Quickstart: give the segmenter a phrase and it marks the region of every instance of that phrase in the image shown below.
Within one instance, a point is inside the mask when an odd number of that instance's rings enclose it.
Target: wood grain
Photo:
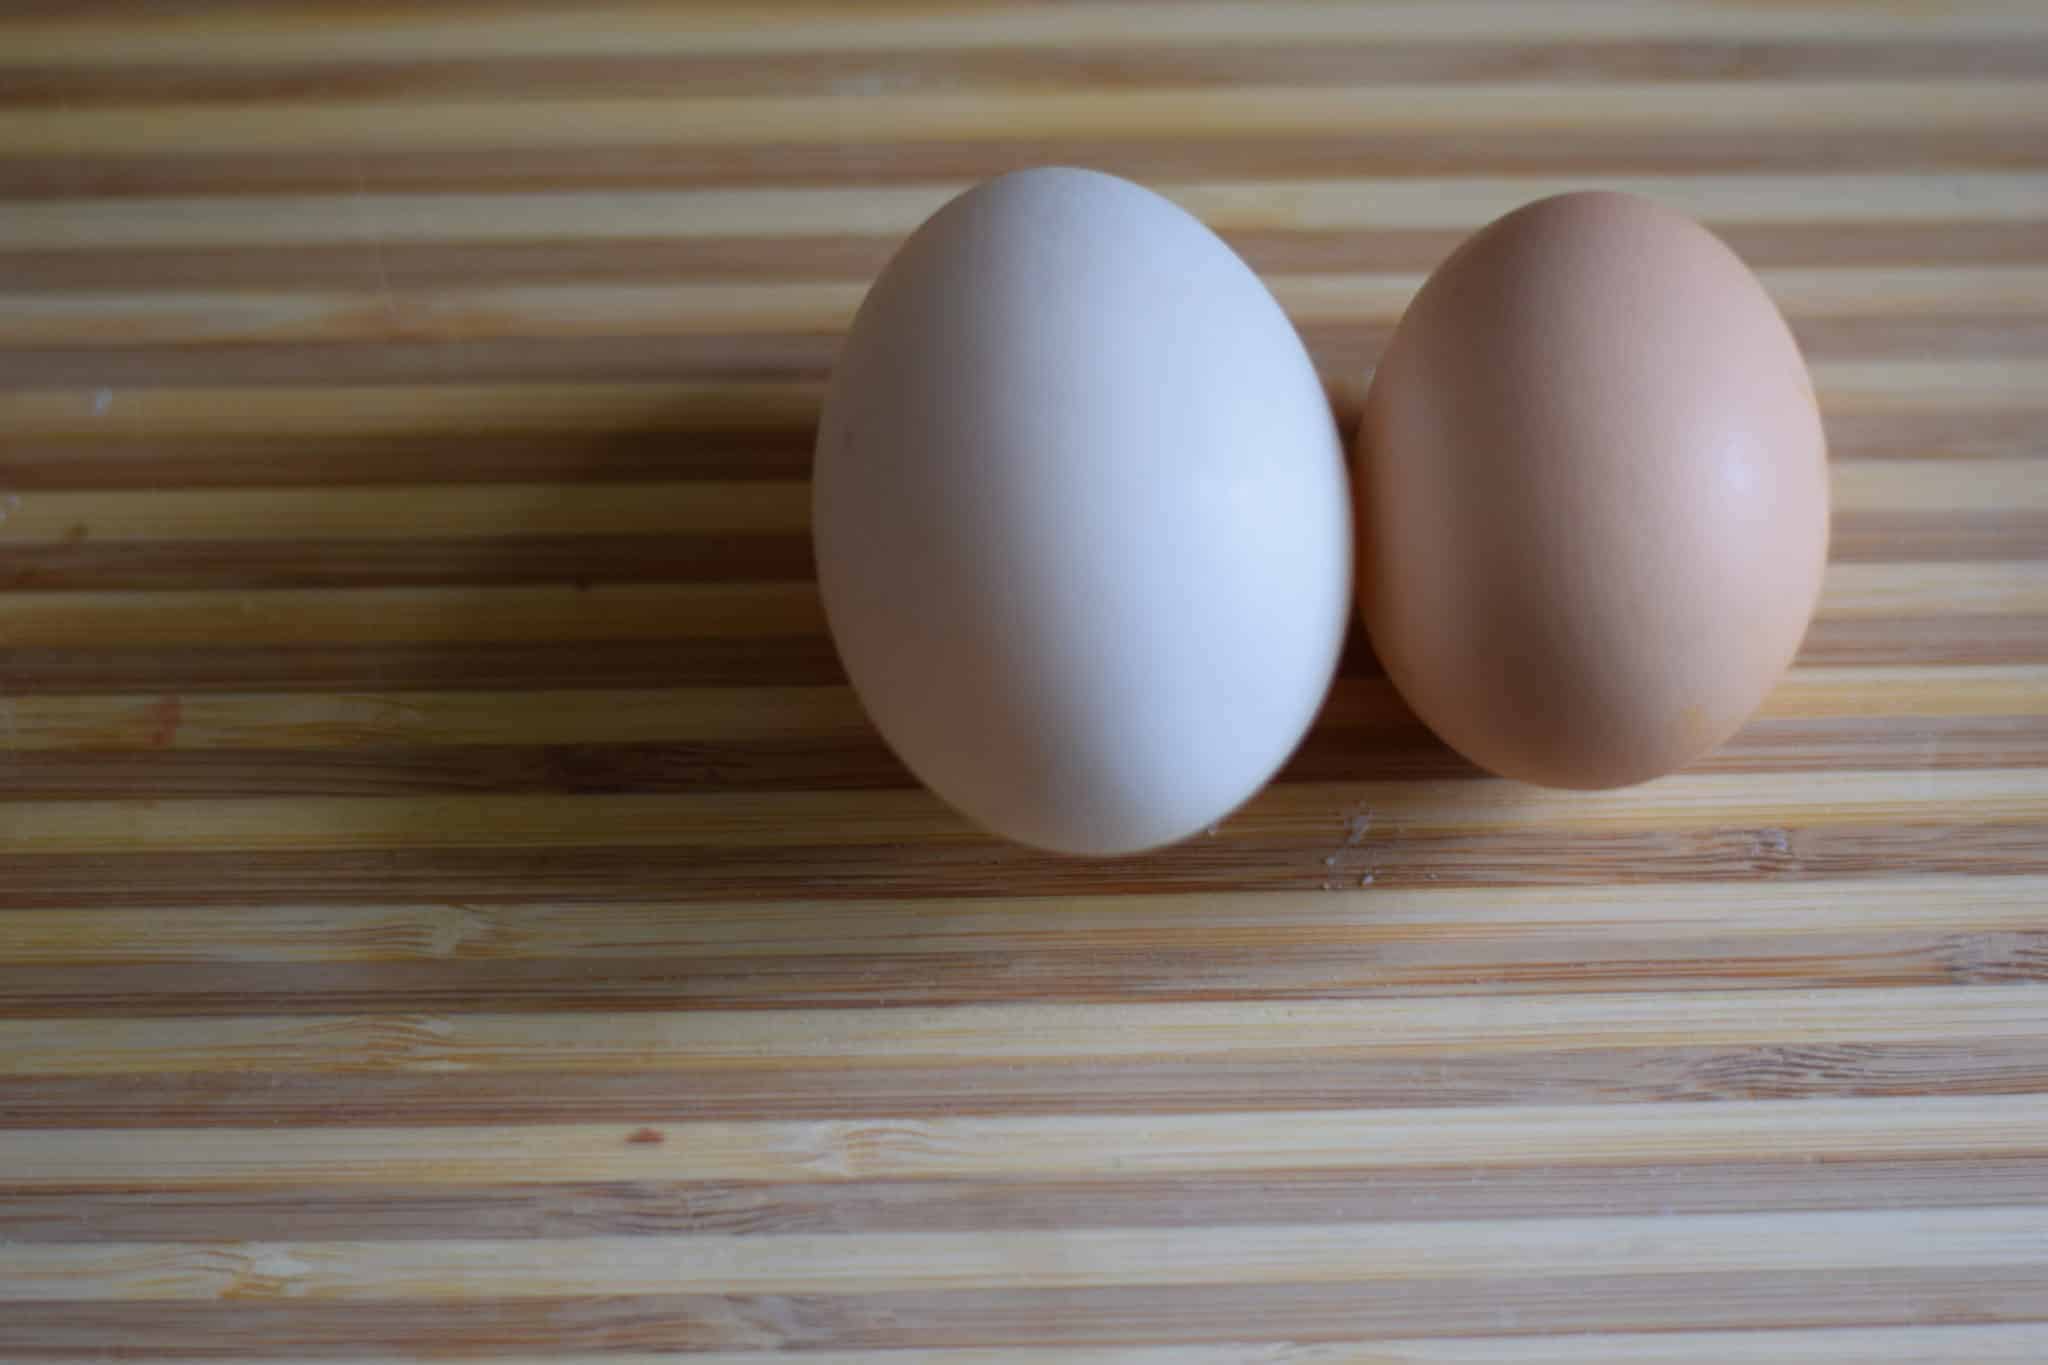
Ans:
[[[2048,1358],[2048,15],[2030,0],[1928,6],[1604,1],[826,6],[456,0],[434,7],[88,0],[0,14],[0,1359],[703,1361],[710,1365],[1437,1365],[2028,1362]],[[1793,669],[1742,733],[1691,770],[1629,793],[1543,793],[1486,778],[1428,736],[1356,639],[1322,718],[1272,789],[1187,846],[1124,861],[1066,860],[988,841],[921,791],[866,723],[825,636],[808,550],[810,441],[837,338],[901,236],[975,179],[1044,161],[1090,164],[1152,183],[1212,224],[1274,288],[1346,412],[1413,290],[1469,229],[1535,196],[1597,183],[1652,194],[1711,223],[1759,272],[1808,352],[1833,451],[1833,554],[1821,611]]]

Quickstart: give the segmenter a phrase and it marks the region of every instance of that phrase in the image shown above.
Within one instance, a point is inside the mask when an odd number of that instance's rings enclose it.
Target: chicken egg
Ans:
[[[1727,246],[1693,221],[1639,197],[1592,191],[1543,200],[1503,217],[1466,242],[1431,276],[1403,316],[1369,387],[1357,443],[1360,603],[1373,643],[1397,689],[1427,725],[1466,757],[1498,774],[1559,787],[1602,788],[1644,781],[1688,763],[1724,741],[1752,713],[1796,652],[1820,593],[1829,537],[1825,441],[1810,381],[1793,336],[1759,282]]]
[[[1055,167],[1007,175],[956,198],[907,240],[865,298],[837,360],[822,413],[814,471],[814,549],[826,618],[851,682],[880,733],[921,781],[974,822],[1017,841],[1067,853],[1117,854],[1169,843],[1214,825],[1271,777],[1305,733],[1330,683],[1350,613],[1352,527],[1343,449],[1320,382],[1289,320],[1252,271],[1200,222],[1163,197],[1104,174]]]

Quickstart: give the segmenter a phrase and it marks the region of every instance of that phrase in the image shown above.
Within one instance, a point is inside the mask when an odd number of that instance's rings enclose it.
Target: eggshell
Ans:
[[[1312,721],[1333,673],[1349,613],[1352,539],[1343,449],[1316,374],[1288,320],[1258,279],[1214,234],[1168,200],[1114,177],[1066,168],[1003,176],[954,200],[910,238],[866,297],[839,357],[824,406],[814,475],[814,539],[821,592],[835,643],[868,715],[915,775],[975,822],[1021,842],[1081,854],[1126,853],[1183,838],[1224,817],[1273,775]]]
[[[1829,534],[1825,441],[1807,373],[1791,333],[1754,275],[1706,228],[1639,197],[1585,192],[1537,202],[1502,218],[1469,240],[1433,274],[1405,314],[1372,381],[1359,434],[1360,601],[1375,647],[1399,691],[1436,734],[1476,763],[1503,775],[1560,787],[1597,788],[1644,781],[1688,763],[1723,741],[1750,715],[1795,654],[1820,592]]]

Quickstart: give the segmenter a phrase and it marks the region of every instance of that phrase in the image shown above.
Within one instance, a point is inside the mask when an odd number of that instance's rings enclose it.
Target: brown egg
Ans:
[[[1359,599],[1375,647],[1402,696],[1444,741],[1492,772],[1545,785],[1593,789],[1641,782],[1685,765],[1725,740],[1751,714],[1795,654],[1820,593],[1829,533],[1825,442],[1810,382],[1793,336],[1760,284],[1728,247],[1698,224],[1641,198],[1595,191],[1546,199],[1506,215],[1467,241],[1433,274],[1406,312],[1372,380],[1358,437]]]

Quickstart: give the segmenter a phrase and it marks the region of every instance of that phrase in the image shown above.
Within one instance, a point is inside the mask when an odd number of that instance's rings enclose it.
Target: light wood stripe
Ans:
[[[844,330],[866,289],[860,284],[821,282],[797,285],[642,285],[512,286],[427,292],[396,290],[348,294],[253,292],[134,294],[0,294],[0,346],[128,345],[204,341],[336,341],[507,336],[708,335]]]
[[[1679,1230],[1658,1219],[1479,1220],[1338,1227],[1243,1227],[1224,1230],[1086,1230],[1040,1233],[870,1235],[865,1237],[631,1238],[370,1243],[259,1242],[208,1248],[133,1246],[0,1246],[0,1300],[57,1302],[146,1301],[260,1296],[391,1301],[663,1292],[683,1278],[712,1293],[860,1293],[892,1289],[1080,1288],[1094,1285],[1283,1284],[1504,1276],[1540,1255],[1553,1275],[1648,1276],[1738,1270],[1857,1270],[1906,1267],[1987,1268],[2033,1265],[2048,1234],[2048,1209],[1697,1216]]]
[[[638,1127],[614,1124],[367,1128],[209,1128],[202,1143],[169,1139],[163,1129],[0,1131],[0,1165],[14,1188],[136,1186],[141,1172],[150,1188],[437,1182],[514,1185],[567,1180],[673,1179],[836,1182],[870,1179],[1078,1175],[1111,1168],[1131,1175],[1284,1169],[1373,1170],[1469,1164],[1522,1167],[1641,1160],[1692,1164],[1754,1159],[2028,1156],[2048,1153],[2048,1099],[2038,1096],[1526,1107],[1507,1115],[1485,1109],[1341,1111],[1174,1116],[708,1123],[669,1127],[662,1142],[631,1141]]]
[[[1837,458],[1830,463],[1831,502],[1836,514],[1879,511],[1896,512],[1940,506],[1945,512],[1996,511],[2016,512],[2048,510],[2048,495],[2038,469],[2030,460],[1848,460]],[[2048,535],[2036,543],[2048,553]]]
[[[113,426],[131,435],[234,437],[254,435],[300,438],[346,435],[369,440],[398,435],[429,435],[444,438],[517,434],[538,431],[609,431],[650,427],[741,432],[815,426],[822,390],[818,383],[674,382],[610,382],[537,384],[224,387],[43,390],[0,390],[0,418],[16,435],[38,437],[98,434]]]
[[[1118,1347],[977,1347],[835,1352],[839,1365],[1722,1365],[1745,1354],[1795,1365],[2036,1365],[2048,1343],[2048,1324],[1989,1325],[1704,1332],[1604,1333],[1599,1335],[1493,1336],[1482,1339],[1382,1338],[1369,1341],[1267,1342]],[[672,1365],[677,1357],[632,1352],[558,1356],[479,1356],[488,1365]],[[745,1351],[692,1353],[692,1365],[808,1365],[809,1352]],[[68,1357],[13,1357],[24,1365],[68,1365]],[[236,1357],[243,1365],[279,1365],[290,1357]],[[221,1365],[227,1357],[205,1357],[198,1365]]]
[[[330,749],[397,744],[429,745],[630,743],[838,736],[870,733],[854,695],[845,687],[793,687],[489,692],[284,693],[198,694],[167,703],[160,695],[43,695],[0,698],[0,751]],[[1767,698],[1759,715],[1766,718],[2048,716],[2048,666],[2013,665],[1968,667],[1800,667],[1789,673]],[[1323,712],[1322,725],[1377,729],[1409,725],[1413,717],[1384,678],[1340,680]]]
[[[976,1347],[834,1352],[838,1365],[1721,1365],[1746,1355],[1792,1365],[2036,1365],[2048,1343],[2048,1324],[1981,1325],[1645,1333],[1611,1332],[1598,1335],[1492,1336],[1480,1339],[1382,1338],[1369,1341],[1261,1342],[1115,1347]],[[478,1356],[487,1365],[674,1365],[675,1355],[607,1351],[603,1354]],[[809,1365],[813,1352],[752,1351],[691,1353],[692,1365]],[[69,1365],[69,1357],[16,1357],[22,1365]],[[242,1365],[281,1365],[292,1357],[235,1357]],[[221,1365],[228,1357],[194,1358],[201,1365]]]
[[[1609,1218],[1703,1214],[1855,1211],[1876,1205],[1896,1209],[2038,1208],[2047,1203],[2040,1157],[1974,1162],[1939,1158],[1915,1161],[1739,1162],[1702,1166],[1646,1164],[1336,1172],[1319,1170],[1074,1179],[879,1181],[857,1187],[812,1183],[584,1182],[527,1186],[375,1185],[73,1192],[0,1188],[0,1216],[13,1243],[74,1246],[101,1241],[181,1245],[269,1241],[286,1215],[296,1242],[436,1242],[560,1237],[739,1237],[1206,1227],[1330,1226],[1479,1219]]]
[[[1888,127],[1881,138],[1845,125],[1759,139],[1757,126],[1638,132],[1621,122],[1563,137],[1545,129],[1493,129],[1446,138],[1425,126],[1382,131],[1367,127],[1294,137],[1203,140],[1172,136],[1052,135],[1021,142],[1004,139],[848,142],[554,144],[510,156],[492,144],[409,150],[399,141],[313,158],[260,150],[219,152],[189,157],[0,158],[0,200],[227,195],[525,191],[542,182],[565,192],[647,189],[873,187],[969,182],[1034,165],[1090,165],[1146,183],[1321,177],[1333,174],[1397,178],[1411,175],[1583,177],[1763,174],[1899,174],[1924,170],[2009,171],[2043,165],[2036,129],[2007,126]],[[1817,225],[1788,221],[1725,229],[1766,264],[1826,264],[1857,260],[1926,264],[2038,260],[2027,222],[1932,226],[1868,220],[1834,253]],[[694,253],[672,244],[669,260],[713,261],[754,274],[845,275],[849,258],[882,265],[882,239],[830,241],[831,265],[812,240],[805,254],[788,249],[793,239],[706,238]],[[1423,268],[1454,244],[1440,231],[1361,241],[1330,237],[1295,244],[1298,254],[1253,239],[1260,268],[1298,271],[1348,263],[1376,268]],[[583,263],[581,273],[631,275],[628,265],[569,242],[526,244],[538,256]],[[2005,48],[1976,61],[1985,76],[2034,77],[2042,64],[2023,49]],[[318,276],[289,277],[276,260],[227,265],[229,279],[258,278],[302,287]],[[604,93],[640,88],[663,94],[702,83],[686,73],[658,79],[643,69]],[[1387,66],[1400,54],[1377,50],[1336,79],[1367,78],[1370,66],[1403,80],[1420,73]],[[1899,74],[1918,75],[1940,49],[1916,47]],[[58,279],[86,280],[79,269],[96,263],[75,257],[54,262]],[[334,84],[322,72],[307,80],[282,76],[309,97]],[[1582,48],[1555,54],[1567,80],[1588,55]],[[518,74],[499,72],[499,83],[541,96],[548,76],[528,88]],[[491,275],[488,261],[455,263],[452,275]],[[0,257],[0,277],[18,281],[24,262]],[[1328,52],[1303,84],[1330,79]],[[1943,76],[1974,60],[1951,49]],[[410,260],[407,271],[432,273],[426,262]],[[1292,72],[1262,78],[1286,86]],[[147,273],[150,257],[136,257],[137,273]],[[102,258],[98,283],[113,282]],[[1746,49],[1731,64],[1758,59]],[[643,258],[663,254],[644,242]]]
[[[351,591],[221,591],[45,594],[0,592],[0,646],[81,646],[113,636],[137,643],[168,645],[437,641],[670,639],[709,636],[739,638],[818,633],[824,625],[813,585],[729,585],[637,583],[478,589],[386,589]],[[1996,596],[2006,576],[1991,573],[1985,589]]]
[[[365,440],[406,435],[454,439],[542,432],[611,432],[649,429],[726,433],[810,431],[815,425],[823,385],[813,382],[739,382],[687,382],[483,384],[147,388],[0,389],[0,420],[18,437],[63,438],[106,436],[110,428],[127,437],[238,438],[253,436],[302,439],[348,435]],[[1831,361],[1812,367],[1816,387],[1828,416],[1871,415],[1891,419],[1907,414],[1940,413],[1953,423],[1985,409],[2048,415],[2048,366],[2023,359],[1961,361]]]
[[[403,286],[348,292],[170,290],[144,293],[17,293],[0,295],[0,346],[66,346],[444,338],[452,340],[493,336],[563,337],[602,335],[739,335],[843,331],[866,290],[861,282],[675,284],[651,281],[641,284],[505,285],[429,290]],[[1951,267],[1926,270],[1766,271],[1762,281],[1793,320],[1816,319],[2017,318],[2048,315],[2048,272],[2035,267]],[[1298,324],[1395,322],[1422,281],[1414,275],[1280,276],[1267,282]]]
[[[1099,895],[1130,891],[1135,880],[1152,889],[1337,891],[1371,876],[1374,886],[1534,886],[1663,883],[1721,877],[1752,883],[1856,877],[1914,878],[1984,869],[2017,876],[2048,873],[2036,821],[2019,817],[1981,821],[1928,806],[1897,822],[1817,823],[1738,823],[1686,829],[1543,831],[1515,829],[1406,836],[1334,867],[1321,863],[1327,846],[1308,830],[1238,841],[1188,863],[1185,849],[1128,864],[1057,858],[978,839],[901,844],[812,843],[714,848],[699,844],[568,847],[525,845],[256,850],[139,850],[114,859],[99,852],[0,854],[0,908],[47,909],[88,906],[413,903],[455,899],[492,904],[548,899],[604,904],[644,902],[653,888],[681,903],[792,898],[846,901],[888,896],[917,900],[968,893],[1020,896]]]
[[[446,241],[485,242],[572,236],[590,241],[744,235],[768,238],[850,233],[892,237],[908,232],[968,185],[954,184],[846,190],[829,189],[572,192],[541,194],[379,194],[88,200],[11,203],[0,221],[0,249],[167,246],[263,246],[297,242],[394,243]],[[1592,177],[1589,182],[1653,197],[1717,225],[1781,221],[1850,223],[1874,217],[1897,222],[1980,223],[2048,218],[2048,187],[2039,175],[1975,172],[1936,177],[1816,174],[1796,176]],[[1588,187],[1589,177],[1493,177],[1455,180],[1407,179],[1156,185],[1217,230],[1362,231],[1422,228],[1472,229],[1531,199]]]
[[[456,290],[558,284],[864,283],[883,267],[900,234],[811,233],[775,236],[650,236],[589,242],[566,236],[490,241],[380,240],[370,253],[359,237],[217,246],[170,243],[0,249],[0,287],[19,293],[257,289],[297,293]],[[1783,217],[1719,222],[1717,229],[1754,269],[1797,270],[1881,267],[1916,271],[2025,268],[2040,263],[2040,217],[2024,215],[1971,222],[1922,217],[1859,222],[1851,235],[1836,220]],[[225,184],[262,206],[284,193],[294,201],[361,194],[361,178],[312,165],[247,156],[133,166],[108,164],[68,175],[0,161],[0,194],[19,202],[104,201],[118,188],[130,201],[187,200]],[[1221,235],[1253,267],[1271,278],[1418,273],[1435,268],[1469,229],[1445,224],[1304,230],[1224,224]],[[479,153],[406,160],[389,153],[373,169],[380,194],[521,192],[531,183],[505,162]],[[1476,151],[1445,165],[1467,189],[1498,175],[1539,176],[1536,187],[1611,178],[1634,166],[1646,172],[1670,169],[1640,144],[1619,144],[1611,159],[1551,164],[1533,142],[1489,160]],[[683,168],[651,151],[604,159],[563,151],[559,176],[583,176],[562,191],[646,193],[685,188],[740,173],[723,165]],[[1892,162],[1811,136],[1779,147],[1784,169],[1873,178],[1926,163],[1932,154],[1905,142]],[[1310,174],[1364,158],[1393,184],[1412,169],[1414,152],[1314,143],[1289,161],[1242,151],[1243,172]],[[1019,169],[1014,156],[932,151],[930,169],[889,182],[913,190]],[[1185,168],[1169,149],[1140,144],[1113,154],[1067,156],[1064,161],[1108,165],[1146,183],[1172,183]],[[1703,175],[1716,170],[1717,145],[1658,142]],[[776,155],[791,189],[815,185],[802,164],[823,154]],[[1974,155],[2005,165],[2015,153],[1994,146]],[[756,190],[782,184],[758,171]]]
[[[150,108],[0,111],[0,141],[21,155],[86,156],[113,151],[162,154],[286,149],[319,155],[403,138],[411,147],[574,146],[620,142],[744,145],[819,137],[884,141],[940,133],[953,141],[1049,137],[1168,136],[1214,140],[1305,135],[1363,128],[1419,129],[1449,137],[1497,126],[1503,119],[1565,136],[1617,124],[1633,129],[1797,131],[1894,127],[2041,128],[2048,120],[2048,96],[2039,83],[1981,80],[1547,86],[1535,84],[1147,91],[818,96],[557,98],[543,101],[378,101],[277,103],[256,120],[239,110],[169,105]]]
[[[238,14],[228,21],[175,16],[122,20],[11,20],[4,30],[19,60],[93,63],[123,49],[154,61],[241,62],[311,57],[375,61],[451,52],[499,57],[530,54],[677,51],[742,55],[780,50],[795,44],[815,50],[1006,48],[1061,42],[1115,48],[1158,44],[1155,9],[1145,4],[1097,5],[1076,15],[1035,13],[1028,7],[946,13],[897,13],[855,23],[808,13],[799,33],[759,26],[744,7],[696,6],[681,16],[651,4],[608,4],[563,16],[536,5],[496,13],[487,29],[449,19],[379,16],[373,20],[283,8],[277,15]],[[2040,37],[2048,26],[2028,4],[1996,0],[1947,6],[1939,13],[1809,6],[1735,9],[1695,0],[1653,7],[1571,0],[1534,9],[1496,2],[1350,9],[1286,2],[1248,12],[1236,4],[1200,3],[1180,7],[1171,35],[1178,44],[1238,43],[1252,36],[1313,41],[1684,38],[1863,38],[1935,35]]]
[[[1831,420],[1840,414],[1892,417],[1902,414],[1935,411],[1948,404],[1979,409],[2023,408],[2031,412],[2040,408],[2043,391],[2029,361],[2009,358],[2001,362],[1967,363],[1892,361],[1829,362],[1811,366],[1824,417]]]
[[[106,62],[91,69],[33,62],[0,66],[0,98],[16,105],[56,104],[65,106],[390,96],[653,94],[770,94],[1167,87],[1590,80],[1680,82],[1795,79],[2002,78],[2039,74],[2048,66],[2048,42],[2019,35],[1991,38],[1935,34],[1910,38],[1848,35],[1841,41],[1792,37],[1598,38],[1569,42],[1478,37],[1458,42],[1394,36],[1365,43],[1258,36],[1227,45],[1180,44],[1122,49],[1108,65],[1094,52],[1056,47],[777,51],[723,55],[664,51],[659,43],[633,54],[559,51],[546,56],[454,54],[359,62],[305,60],[198,65],[141,61]]]
[[[1936,610],[1954,614],[2048,613],[2048,560],[1977,564],[1833,564],[1829,565],[1819,611],[1830,616],[1897,616]]]
[[[78,801],[0,804],[0,835],[13,853],[488,847],[512,844],[564,848],[673,847],[763,849],[982,840],[978,832],[923,791],[890,791],[697,794],[693,795],[516,795],[248,800]],[[1395,832],[1408,837],[1490,833],[1682,830],[1724,825],[1817,827],[1908,821],[1938,807],[1943,822],[2030,821],[2048,816],[2048,782],[2042,769],[1671,776],[1652,787],[1600,793],[1538,791],[1494,779],[1272,787],[1231,818],[1217,843],[1312,834],[1338,809],[1399,811]]]
[[[1763,703],[1763,716],[1837,716],[1860,715],[1914,716],[1977,714],[2042,714],[2040,708],[2048,708],[2048,674],[2027,666],[2005,667],[1948,667],[1937,671],[1906,668],[1798,667],[1789,672]]]
[[[1510,953],[1517,941],[1572,935],[1655,941],[1669,948],[1742,936],[1934,933],[1959,936],[2037,931],[2048,877],[1937,877],[1776,885],[1723,882],[1653,887],[1370,889],[1308,896],[1286,892],[872,902],[711,903],[328,906],[191,906],[10,912],[0,919],[0,963],[35,964],[222,960],[260,963],[682,958],[759,960],[810,954],[910,957],[1058,943],[1086,951],[1143,950],[1164,934],[1193,949],[1333,950],[1350,945],[1472,942]]]
[[[1929,987],[1909,992],[1697,992],[1680,999],[1633,993],[1384,1001],[1197,1003],[1093,1006],[995,1006],[945,1011],[911,1008],[839,1012],[786,1011],[301,1018],[0,1020],[0,1076],[62,1076],[234,1070],[260,1064],[288,1071],[678,1070],[988,1063],[1143,1056],[1256,1060],[1442,1051],[1550,1051],[1608,1043],[1637,1047],[1869,1042],[2031,1036],[2048,1020],[2048,989]]]

